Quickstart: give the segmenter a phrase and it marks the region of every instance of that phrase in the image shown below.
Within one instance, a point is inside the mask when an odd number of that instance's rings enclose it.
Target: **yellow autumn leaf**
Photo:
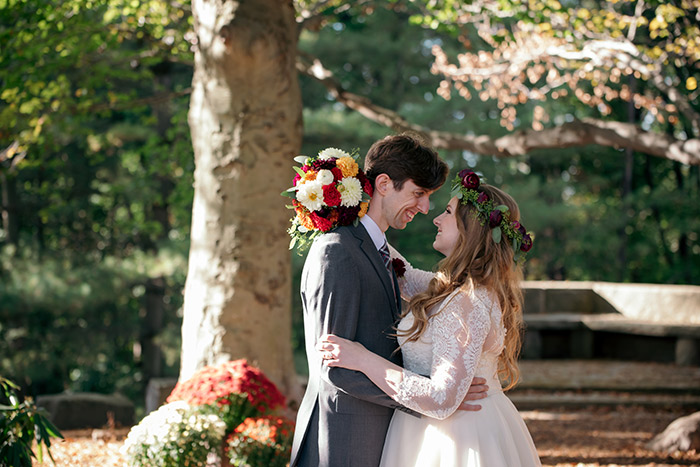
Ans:
[[[690,91],[692,91],[696,89],[697,87],[697,79],[694,77],[689,77],[686,81],[686,89]]]
[[[577,16],[582,19],[589,19],[591,16],[589,10],[582,8],[577,11]]]

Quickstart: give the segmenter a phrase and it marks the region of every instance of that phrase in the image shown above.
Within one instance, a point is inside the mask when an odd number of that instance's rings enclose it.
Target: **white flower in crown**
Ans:
[[[357,206],[362,199],[363,190],[360,181],[353,177],[346,177],[342,179],[337,188],[341,195],[341,205],[348,207]]]
[[[333,183],[335,179],[333,173],[329,170],[325,169],[321,169],[316,176],[316,181],[320,182],[322,186],[323,185],[327,185]]]
[[[332,158],[350,157],[350,154],[340,149],[330,147],[332,148],[327,148],[319,152],[318,156],[320,160],[328,160]]]
[[[324,201],[322,184],[317,180],[309,181],[299,186],[296,196],[297,201],[299,202],[310,211],[315,211],[320,209],[324,206]]]

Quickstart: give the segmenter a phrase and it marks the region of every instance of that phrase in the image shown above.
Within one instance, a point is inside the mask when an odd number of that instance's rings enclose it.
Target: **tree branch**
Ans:
[[[538,149],[549,149],[584,146],[591,144],[617,148],[629,148],[639,152],[684,163],[690,165],[700,165],[700,139],[678,140],[669,135],[648,132],[633,124],[592,119],[572,122],[538,131],[532,130],[518,131],[496,138],[486,135],[468,135],[439,131],[408,122],[396,112],[376,105],[366,98],[346,91],[319,59],[300,53],[297,58],[297,70],[319,81],[337,101],[358,112],[369,119],[397,131],[405,131],[410,130],[420,132],[430,139],[433,146],[438,149],[465,150],[478,154],[505,158],[523,155]]]

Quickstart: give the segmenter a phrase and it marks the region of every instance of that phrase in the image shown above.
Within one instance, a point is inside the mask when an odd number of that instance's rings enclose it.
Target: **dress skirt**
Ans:
[[[475,402],[483,407],[477,412],[458,411],[443,421],[423,416],[419,418],[400,411],[395,411],[386,436],[380,467],[524,467],[541,466],[535,446],[524,422],[514,405],[501,391],[495,391],[486,398]]]

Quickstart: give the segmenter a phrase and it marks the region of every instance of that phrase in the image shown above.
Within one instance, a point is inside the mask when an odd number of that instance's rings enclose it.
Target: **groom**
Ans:
[[[394,409],[414,413],[395,402],[381,391],[361,373],[345,369],[324,367],[315,347],[321,335],[331,333],[359,342],[371,351],[400,365],[401,358],[393,327],[399,319],[401,302],[397,280],[392,268],[384,265],[381,251],[386,242],[385,231],[390,227],[401,230],[420,212],[426,214],[429,208],[429,196],[445,182],[449,168],[434,151],[410,135],[393,135],[378,141],[368,151],[365,161],[365,172],[375,190],[368,211],[359,225],[341,227],[318,238],[309,251],[302,274],[301,290],[304,318],[306,350],[309,368],[308,385],[298,413],[290,467],[373,467],[379,464],[386,433]],[[483,398],[485,389],[482,381],[476,381],[464,401]],[[479,406],[463,406],[465,410],[478,410]]]

